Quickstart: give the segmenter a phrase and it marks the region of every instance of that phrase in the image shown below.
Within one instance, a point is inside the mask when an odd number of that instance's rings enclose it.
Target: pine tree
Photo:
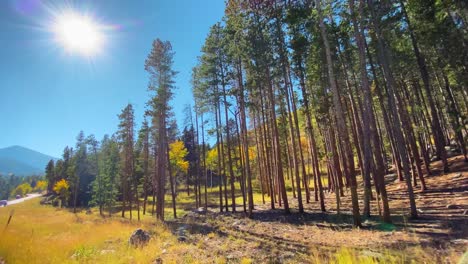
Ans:
[[[174,86],[174,79],[177,73],[172,69],[173,65],[173,58],[174,54],[170,42],[157,39],[153,42],[152,49],[145,62],[145,68],[150,76],[150,83],[149,90],[155,92],[148,104],[150,114],[152,118],[152,125],[156,131],[155,134],[157,144],[156,149],[157,170],[156,175],[156,189],[157,200],[156,217],[160,220],[164,220],[164,203],[166,179],[166,170],[168,166],[167,154],[167,129],[166,125],[170,109],[169,102],[172,97]]]

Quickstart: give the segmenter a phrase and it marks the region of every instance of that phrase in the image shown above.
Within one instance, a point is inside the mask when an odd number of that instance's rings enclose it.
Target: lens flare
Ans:
[[[105,37],[101,26],[97,23],[91,17],[71,11],[64,12],[56,16],[52,27],[55,37],[55,39],[67,52],[80,54],[84,56],[93,56],[100,52],[103,46]]]

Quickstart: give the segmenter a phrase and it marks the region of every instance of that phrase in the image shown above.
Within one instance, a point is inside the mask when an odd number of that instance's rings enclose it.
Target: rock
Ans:
[[[468,240],[466,239],[455,239],[450,241],[453,243],[456,244],[468,244]]]
[[[187,226],[185,225],[180,225],[182,226],[178,227],[177,232],[178,235],[180,236],[184,236],[186,234]]]
[[[136,229],[132,234],[129,239],[129,244],[130,244],[136,247],[139,246],[143,246],[147,244],[150,239],[150,237],[149,233],[141,229]]]
[[[388,174],[384,176],[385,182],[387,184],[395,181],[397,178],[398,177],[397,174]]]
[[[197,209],[196,208],[195,212],[201,214],[205,214],[206,212],[206,211],[203,207],[201,207]]]
[[[178,241],[181,242],[186,242],[188,238],[185,236],[178,236]]]
[[[447,157],[451,157],[456,156],[460,154],[460,151],[456,149],[451,149],[447,151],[446,152]]]
[[[457,209],[458,207],[459,206],[454,204],[450,204],[445,207],[448,209]]]
[[[56,203],[58,207],[58,197],[55,195],[50,195],[48,196],[47,196],[42,199],[41,198],[40,204],[44,205],[45,204],[46,204],[57,206],[55,205]]]

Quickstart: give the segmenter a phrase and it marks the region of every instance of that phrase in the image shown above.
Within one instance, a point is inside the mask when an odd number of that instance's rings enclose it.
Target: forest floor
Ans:
[[[372,201],[373,217],[364,219],[362,228],[353,228],[350,207],[350,195],[346,191],[341,200],[341,216],[336,215],[335,194],[326,192],[325,196],[327,209],[326,213],[320,212],[319,204],[312,199],[311,203],[304,203],[305,213],[301,214],[294,211],[287,216],[281,209],[271,210],[269,203],[256,206],[252,218],[245,218],[243,212],[234,213],[230,212],[219,213],[216,207],[205,212],[199,211],[190,212],[181,218],[172,220],[167,223],[173,233],[186,243],[194,244],[206,250],[205,254],[216,256],[224,255],[228,262],[249,258],[256,263],[311,262],[336,261],[343,258],[359,262],[371,259],[380,263],[389,262],[405,263],[415,261],[419,263],[457,263],[468,248],[468,165],[461,155],[449,158],[451,171],[443,174],[440,161],[431,164],[433,175],[426,177],[427,190],[423,192],[415,186],[415,194],[419,217],[416,221],[408,219],[409,207],[405,183],[398,180],[389,183],[387,187],[393,224],[387,224],[380,221],[376,201]],[[291,208],[296,208],[297,200],[290,198]]]
[[[299,214],[295,209],[287,216],[282,209],[271,210],[268,199],[263,205],[260,193],[253,193],[256,205],[252,219],[245,217],[241,206],[237,207],[238,213],[226,212],[220,213],[216,203],[218,197],[217,188],[211,188],[208,193],[211,206],[208,211],[199,210],[191,211],[194,203],[193,197],[180,192],[178,198],[179,218],[159,222],[148,212],[140,221],[123,218],[116,212],[111,216],[101,217],[97,208],[81,209],[75,215],[70,208],[58,208],[40,204],[37,198],[0,209],[0,264],[4,261],[9,264],[22,263],[190,263],[408,263],[468,263],[468,169],[468,165],[461,156],[450,158],[451,173],[442,173],[439,162],[432,163],[433,175],[426,177],[428,191],[422,192],[416,187],[415,194],[420,217],[416,220],[407,219],[409,208],[405,184],[397,180],[387,185],[393,225],[380,222],[376,202],[372,201],[373,217],[363,220],[363,228],[353,228],[350,209],[349,192],[342,197],[341,216],[336,215],[335,194],[325,192],[327,212],[321,213],[317,202],[305,203],[305,214]],[[135,248],[128,245],[128,238],[139,227],[149,232],[151,239],[147,245]],[[290,197],[290,208],[297,208],[297,200]],[[166,210],[167,219],[171,216],[171,205],[168,201]]]

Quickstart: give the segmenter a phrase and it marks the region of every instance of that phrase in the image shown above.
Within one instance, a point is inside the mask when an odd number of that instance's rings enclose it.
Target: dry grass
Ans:
[[[281,249],[265,247],[267,241],[257,241],[241,233],[232,233],[231,224],[223,223],[228,236],[222,236],[217,232],[211,232],[197,236],[189,243],[178,242],[177,237],[173,235],[166,225],[157,222],[151,216],[146,216],[139,222],[121,218],[117,215],[105,218],[100,217],[97,212],[90,214],[83,212],[74,214],[68,210],[39,205],[39,199],[35,199],[0,209],[0,223],[2,232],[0,238],[0,256],[8,263],[141,263],[153,263],[157,258],[166,263],[258,263],[258,259],[265,259],[276,250],[278,254]],[[314,246],[298,257],[284,258],[284,263],[407,263],[411,259],[417,258],[425,263],[433,263],[431,256],[421,248],[414,248],[400,252],[383,249],[378,251],[344,248],[338,249],[328,246],[318,248]],[[152,235],[152,239],[148,245],[142,248],[134,248],[128,245],[127,240],[129,236],[137,228],[142,228],[149,231]],[[4,230],[4,226],[12,210],[15,210],[10,225]],[[328,236],[349,235],[349,232],[334,231],[332,235],[330,230]],[[311,230],[310,235],[314,236],[324,230]],[[247,219],[247,227],[252,223]],[[257,251],[263,246],[265,251]]]
[[[0,209],[0,221],[3,230],[12,209],[14,213],[10,225],[5,229],[0,237],[0,256],[4,258],[7,263],[149,263],[159,258],[179,263],[185,260],[184,254],[196,249],[188,244],[179,244],[177,240],[163,224],[155,224],[154,218],[146,217],[140,222],[135,221],[131,222],[117,216],[110,218],[102,218],[96,214],[87,215],[83,212],[74,214],[65,209],[59,209],[39,205],[39,198],[30,201]],[[143,249],[130,247],[127,242],[129,235],[137,228],[143,228],[153,233],[151,242]],[[197,256],[202,256],[193,253],[192,262],[202,261]]]
[[[137,213],[133,211],[133,220],[121,218],[118,212],[112,217],[102,218],[95,209],[91,215],[84,211],[74,214],[68,210],[39,205],[39,198],[0,209],[0,264],[3,258],[8,264],[21,263],[153,263],[159,258],[165,263],[373,263],[457,263],[466,250],[466,244],[456,244],[451,241],[457,239],[463,242],[466,234],[466,218],[462,214],[466,208],[466,165],[451,158],[453,173],[427,177],[427,183],[431,191],[424,193],[416,192],[418,205],[423,211],[422,220],[409,222],[399,216],[407,206],[403,187],[397,182],[388,185],[394,216],[395,230],[390,232],[380,228],[377,218],[370,219],[366,229],[354,229],[350,227],[350,216],[339,218],[333,212],[319,213],[317,203],[305,204],[307,214],[285,216],[281,210],[269,210],[269,198],[265,197],[266,203],[262,206],[262,198],[258,185],[254,184],[255,219],[244,218],[242,213],[213,213],[218,211],[219,196],[217,187],[208,188],[208,204],[212,211],[205,215],[191,214],[184,218],[172,220],[171,197],[167,195],[165,213],[168,224],[159,223],[149,214],[143,216],[140,222],[136,221]],[[129,247],[127,241],[131,233],[138,228],[146,229],[153,235],[150,243],[142,248]],[[177,198],[177,216],[182,217],[195,206],[193,191],[188,195],[181,189]],[[170,229],[176,230],[180,225],[187,228],[187,242],[179,242]],[[236,199],[238,211],[242,211],[240,187],[236,184]],[[326,194],[327,208],[333,210],[334,195]],[[12,209],[14,213],[10,225],[4,230],[5,225]],[[349,208],[349,195],[343,198],[343,208]],[[446,209],[449,203],[457,205],[458,209]],[[151,198],[147,210],[151,213]],[[291,199],[291,205],[295,208],[295,199]],[[204,194],[202,189],[202,205]]]

